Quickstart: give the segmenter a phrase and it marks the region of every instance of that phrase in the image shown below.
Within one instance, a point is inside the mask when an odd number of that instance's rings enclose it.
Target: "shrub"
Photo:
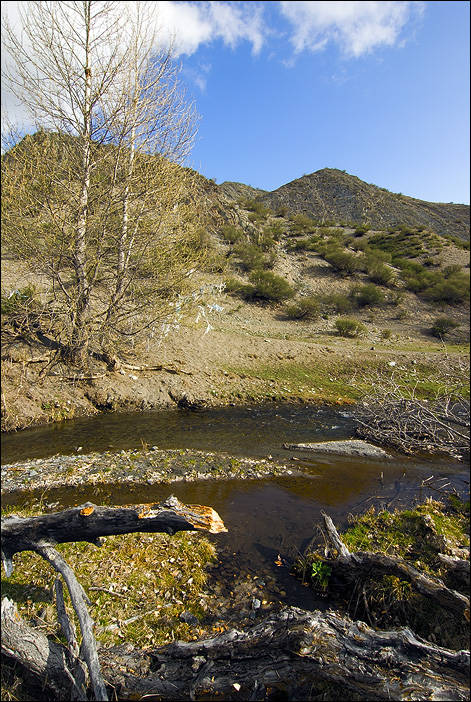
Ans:
[[[244,235],[243,231],[239,228],[233,225],[225,225],[220,229],[220,233],[224,240],[231,244],[234,244],[240,240]]]
[[[405,295],[404,291],[402,290],[398,290],[400,291],[395,291],[391,293],[389,300],[390,304],[394,306],[398,306],[403,302]]]
[[[290,243],[289,248],[290,250],[294,250],[301,251],[299,250],[313,251],[317,251],[319,243],[319,237],[314,234],[312,237],[299,239],[296,241]]]
[[[248,271],[260,268],[264,265],[265,261],[263,253],[257,245],[244,241],[239,241],[234,247],[233,252],[239,261],[243,268],[243,269]]]
[[[440,317],[435,320],[433,325],[430,331],[433,336],[441,339],[445,337],[448,333],[460,325],[452,319],[448,317]]]
[[[318,318],[319,314],[319,301],[314,297],[310,296],[299,300],[290,305],[285,308],[285,314],[288,319],[298,319],[313,320]]]
[[[461,273],[462,271],[462,267],[458,264],[453,264],[445,267],[442,272],[443,272],[444,277],[448,278],[453,275],[457,273]]]
[[[248,285],[244,295],[250,299],[259,299],[276,302],[286,300],[294,296],[294,291],[290,284],[284,278],[269,271],[256,270],[251,273],[249,278],[251,286]]]
[[[312,233],[316,231],[317,225],[315,221],[306,215],[301,213],[297,213],[290,217],[291,225],[291,233],[294,234]]]
[[[355,337],[361,335],[367,331],[366,327],[361,323],[354,319],[350,318],[338,318],[335,322],[336,329],[339,335],[345,337]]]
[[[390,329],[386,329],[382,330],[380,335],[382,340],[389,340],[392,336],[392,330]]]
[[[442,278],[426,288],[423,293],[424,297],[434,302],[444,302],[451,305],[459,304],[469,299],[470,285],[469,275],[464,272],[452,274],[448,279]]]
[[[385,298],[384,294],[377,286],[372,283],[369,283],[364,285],[354,287],[351,291],[350,296],[353,302],[360,307],[370,307],[378,305],[384,302]]]
[[[369,227],[366,225],[359,225],[361,226],[357,226],[354,232],[354,236],[357,237],[363,236],[365,233],[369,231]]]
[[[266,226],[263,231],[263,235],[270,238],[275,241],[279,241],[282,236],[285,232],[286,229],[281,222],[276,222]]]
[[[387,266],[383,264],[380,264],[375,267],[368,268],[368,275],[370,280],[374,283],[385,286],[391,283],[395,277],[393,271]]]
[[[276,216],[281,217],[286,217],[288,214],[288,207],[285,205],[280,205],[276,208],[275,212]]]
[[[323,257],[334,269],[345,275],[350,275],[357,271],[361,268],[360,260],[354,255],[347,252],[347,251],[332,247],[326,250],[324,250]]]
[[[397,311],[396,318],[398,320],[404,320],[408,318],[409,316],[409,312],[407,309],[403,308],[399,308]]]
[[[225,280],[225,292],[232,294],[236,294],[240,292],[244,288],[244,284],[240,281],[235,278],[229,278]]]
[[[258,215],[262,218],[264,218],[269,215],[270,211],[263,203],[257,200],[253,199],[248,199],[244,201],[244,208]]]

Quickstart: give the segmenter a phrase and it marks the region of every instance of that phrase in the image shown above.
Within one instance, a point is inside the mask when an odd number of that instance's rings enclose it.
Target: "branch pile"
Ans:
[[[444,454],[459,459],[469,456],[470,446],[470,410],[469,403],[451,393],[438,396],[433,402],[417,398],[413,391],[409,397],[404,397],[402,388],[391,378],[387,386],[383,386],[380,392],[359,405],[355,412],[355,418],[358,424],[356,432],[360,437],[395,449],[410,455],[419,453]]]

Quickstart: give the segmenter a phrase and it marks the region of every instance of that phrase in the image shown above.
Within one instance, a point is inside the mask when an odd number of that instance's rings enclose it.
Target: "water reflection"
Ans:
[[[282,443],[290,442],[316,441],[345,438],[351,435],[353,430],[352,418],[345,412],[340,413],[333,408],[284,405],[271,405],[259,407],[240,407],[211,409],[195,412],[173,410],[154,412],[119,414],[103,414],[98,416],[74,420],[3,435],[2,440],[2,463],[17,462],[34,458],[43,458],[56,454],[67,455],[76,454],[79,446],[84,453],[95,451],[117,450],[140,447],[144,443],[162,448],[192,448],[210,451],[226,451],[235,455],[262,456],[269,454],[279,456],[283,455]]]

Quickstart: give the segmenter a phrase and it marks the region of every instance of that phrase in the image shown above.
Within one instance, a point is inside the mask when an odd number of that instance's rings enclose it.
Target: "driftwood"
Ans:
[[[99,507],[90,503],[57,513],[27,518],[12,515],[2,520],[2,558],[7,576],[12,574],[14,554],[26,550],[35,551],[49,562],[63,577],[68,588],[73,606],[79,620],[82,636],[80,655],[86,661],[95,700],[108,700],[107,690],[101,672],[96,643],[93,633],[93,622],[88,611],[89,600],[72,570],[54,547],[58,543],[78,541],[89,541],[100,547],[100,537],[135,532],[159,532],[171,534],[186,530],[204,530],[210,533],[219,533],[227,530],[219,516],[212,508],[197,505],[187,506],[174,497],[170,497],[162,504],[149,504],[119,508]],[[55,692],[58,685],[62,698],[66,692],[74,699],[84,699],[84,672],[80,660],[77,656],[72,624],[68,620],[63,602],[61,589],[56,587],[59,620],[68,642],[68,662],[59,648],[51,649],[47,639],[36,646],[35,633],[26,635],[17,621],[18,616],[12,603],[7,600],[2,608],[2,650],[39,676],[44,674],[53,681]]]
[[[321,699],[347,698],[385,700],[433,699],[466,700],[469,694],[468,681],[469,652],[444,649],[418,638],[407,628],[387,632],[375,631],[362,622],[355,622],[334,612],[307,612],[290,606],[243,631],[231,630],[213,638],[189,643],[179,642],[151,651],[139,651],[127,645],[99,650],[102,673],[108,687],[119,699],[168,700],[265,700],[269,699],[308,700],[322,693]],[[18,660],[22,653],[26,665],[47,679],[47,687],[61,699],[71,699],[63,694],[66,689],[74,689],[65,672],[60,647],[16,618],[14,606],[8,600],[2,607],[3,636]],[[24,642],[31,642],[35,636],[35,660]]]
[[[469,456],[470,448],[470,405],[464,398],[458,399],[451,393],[438,396],[432,401],[423,400],[417,397],[413,391],[409,397],[404,397],[404,390],[393,377],[388,380],[379,379],[380,389],[378,393],[359,404],[355,410],[356,434],[361,438],[381,444],[411,455],[419,453],[446,454],[461,460]]]
[[[127,644],[97,651],[86,609],[86,595],[66,564],[54,548],[54,543],[79,540],[95,541],[99,536],[136,531],[159,531],[170,533],[180,530],[202,529],[215,534],[226,529],[212,508],[184,505],[171,497],[164,504],[119,508],[97,507],[89,503],[60,513],[25,519],[10,517],[2,524],[5,565],[11,571],[13,553],[23,550],[34,550],[44,556],[65,579],[82,628],[82,642],[80,655],[74,631],[66,615],[60,590],[57,599],[61,624],[68,646],[58,645],[20,619],[15,604],[5,597],[2,603],[2,651],[36,678],[42,679],[48,699],[85,700],[89,674],[93,699],[194,700],[299,700],[344,698],[386,700],[432,699],[464,700],[469,698],[469,652],[445,649],[419,638],[407,627],[392,631],[378,631],[335,612],[309,612],[293,607],[283,608],[243,631],[231,630],[212,638],[188,643],[178,641],[154,650],[139,651]],[[373,565],[372,561],[361,559],[378,554],[351,554],[342,542],[330,518],[323,515],[329,537],[339,553],[338,558],[353,571]],[[464,612],[464,601],[451,590],[437,596],[457,611]],[[435,597],[437,590],[408,571],[414,582]],[[380,569],[391,565],[381,560],[373,566]]]
[[[418,592],[434,600],[440,605],[457,614],[465,617],[469,620],[470,603],[468,598],[460,593],[445,586],[439,578],[432,578],[422,573],[402,559],[389,557],[383,554],[359,551],[351,553],[342,541],[330,517],[322,511],[324,522],[328,537],[338,552],[338,560],[344,567],[344,573],[348,568],[348,577],[354,579],[362,573],[370,576],[374,572],[406,578]]]

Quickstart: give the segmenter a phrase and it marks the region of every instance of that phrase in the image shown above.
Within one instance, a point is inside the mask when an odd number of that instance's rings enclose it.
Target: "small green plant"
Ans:
[[[12,291],[8,294],[2,292],[1,297],[1,314],[10,315],[14,315],[20,312],[22,312],[31,307],[35,297],[35,288],[31,285],[26,286],[26,287]]]
[[[338,318],[335,322],[336,329],[339,335],[345,337],[356,337],[363,334],[367,331],[366,327],[360,322],[354,319],[350,318]]]
[[[372,283],[369,283],[361,286],[356,286],[351,290],[350,297],[352,299],[353,303],[360,307],[371,307],[379,305],[384,302],[385,298],[383,291]]]
[[[430,331],[433,336],[437,338],[443,339],[446,335],[459,326],[459,324],[449,317],[443,316],[435,320],[433,325]]]
[[[315,297],[311,296],[310,297],[302,298],[285,308],[285,314],[288,319],[295,319],[314,320],[318,318],[319,314],[319,302]]]
[[[391,339],[392,335],[392,330],[390,329],[385,329],[381,331],[381,339],[386,340],[387,340]]]
[[[332,572],[331,567],[321,560],[314,560],[311,565],[311,577],[315,584],[323,590],[325,591],[327,588],[329,583],[329,579]]]

